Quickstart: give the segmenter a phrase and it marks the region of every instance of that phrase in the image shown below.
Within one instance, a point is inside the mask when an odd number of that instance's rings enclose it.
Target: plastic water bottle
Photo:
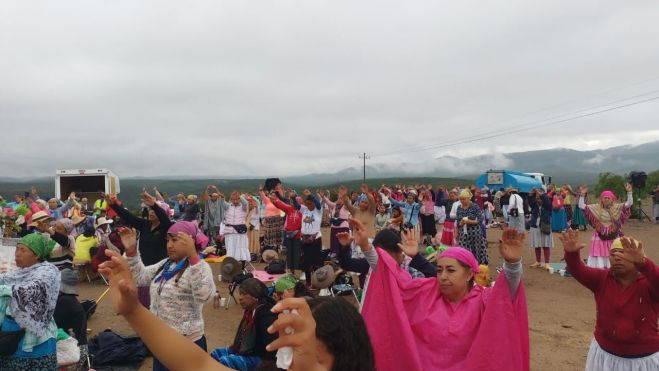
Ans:
[[[219,290],[215,293],[213,301],[213,308],[215,309],[219,309],[220,307],[220,302],[221,298],[220,295]]]

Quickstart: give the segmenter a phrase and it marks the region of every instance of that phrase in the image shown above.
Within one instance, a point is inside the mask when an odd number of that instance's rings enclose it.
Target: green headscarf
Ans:
[[[29,209],[26,205],[21,204],[21,205],[16,208],[15,212],[17,215],[21,215],[25,216],[30,210]]]
[[[290,273],[286,275],[281,277],[275,282],[274,287],[275,287],[275,291],[279,293],[282,293],[287,290],[290,289],[294,288],[298,280],[294,275]]]
[[[33,233],[27,235],[19,240],[17,245],[23,245],[27,247],[42,261],[46,260],[50,254],[54,245],[50,243],[39,233]]]

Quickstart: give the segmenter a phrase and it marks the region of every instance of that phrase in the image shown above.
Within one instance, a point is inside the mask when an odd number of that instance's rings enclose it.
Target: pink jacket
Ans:
[[[432,370],[505,370],[521,371],[529,369],[529,358],[528,317],[524,289],[521,283],[513,300],[503,272],[501,272],[494,288],[474,287],[461,302],[456,305],[449,302],[441,296],[436,278],[414,279],[405,271],[400,268],[389,254],[378,248],[378,266],[370,276],[362,312],[374,348],[377,371],[405,370],[409,371]],[[492,342],[494,336],[498,341]]]

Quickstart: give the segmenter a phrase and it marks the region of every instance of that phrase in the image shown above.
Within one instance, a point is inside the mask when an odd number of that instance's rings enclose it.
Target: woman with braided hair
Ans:
[[[168,258],[150,266],[144,266],[136,247],[136,233],[134,229],[126,229],[120,232],[131,273],[138,286],[150,286],[151,305],[149,310],[179,333],[195,343],[203,349],[207,349],[202,311],[204,305],[216,291],[211,268],[207,263],[199,258],[199,252],[208,245],[208,239],[193,222],[179,221],[170,227],[167,233],[167,246]],[[154,359],[153,371],[167,370],[158,359]]]

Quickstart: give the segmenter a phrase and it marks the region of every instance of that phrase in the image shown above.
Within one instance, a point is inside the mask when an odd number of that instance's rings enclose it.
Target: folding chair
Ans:
[[[84,272],[85,277],[89,283],[92,283],[92,280],[89,274],[89,271],[90,263],[85,262],[85,263],[76,262],[74,261],[73,265],[75,270],[77,270],[80,274],[80,272]]]
[[[335,284],[337,285],[332,285],[329,290],[332,297],[348,295],[347,294],[351,292],[357,303],[359,303],[359,299],[357,294],[357,290],[361,290],[356,288],[355,288],[348,284]]]

